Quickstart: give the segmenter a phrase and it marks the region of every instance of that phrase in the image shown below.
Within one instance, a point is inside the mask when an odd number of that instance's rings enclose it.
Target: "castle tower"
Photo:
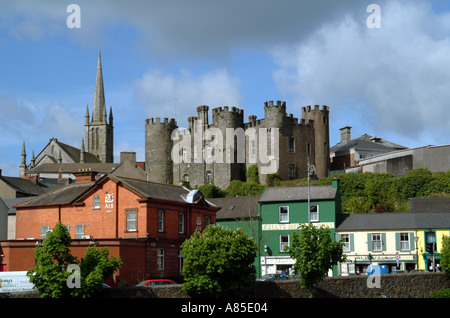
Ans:
[[[89,123],[89,107],[86,108],[85,123],[85,139],[87,151],[95,155],[104,163],[114,163],[113,152],[113,128],[112,109],[110,109],[110,116],[108,124],[105,102],[103,79],[102,71],[101,58],[100,52],[99,51],[95,88],[93,110],[92,115],[92,119]]]
[[[166,118],[162,121],[158,118],[150,118],[146,120],[145,129],[145,168],[147,175],[147,180],[160,183],[173,184],[173,162],[171,156],[173,142],[171,138],[172,133],[177,127],[175,119],[170,119]]]
[[[310,162],[314,163],[318,177],[321,178],[327,177],[328,173],[329,165],[330,161],[329,152],[330,145],[329,140],[329,110],[328,106],[322,106],[322,109],[320,109],[319,105],[315,105],[313,110],[311,107],[312,106],[302,107],[302,119],[307,120],[305,121],[313,120],[314,134],[315,134],[314,141],[314,159],[310,158]]]
[[[276,105],[274,105],[273,101],[269,101],[264,103],[265,121],[265,125],[269,128],[280,128],[280,129],[284,128],[284,123],[286,116],[286,102],[284,101],[277,101]]]

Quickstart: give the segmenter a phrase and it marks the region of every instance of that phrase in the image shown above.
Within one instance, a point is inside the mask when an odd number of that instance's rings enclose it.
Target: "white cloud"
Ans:
[[[167,74],[157,71],[151,71],[144,74],[141,79],[137,80],[134,84],[136,101],[144,107],[145,114],[149,117],[161,117],[176,118],[179,126],[187,125],[187,118],[190,116],[196,116],[196,107],[202,105],[209,105],[210,109],[221,106],[235,106],[241,103],[242,98],[239,88],[239,79],[235,78],[229,76],[226,70],[216,70],[205,74],[198,75],[194,75],[186,71],[182,71],[177,75]]]
[[[296,101],[303,105],[318,103],[330,106],[334,120],[344,125],[369,127],[376,134],[384,136],[390,132],[411,145],[420,145],[429,143],[429,136],[433,135],[436,141],[447,144],[450,133],[450,116],[448,110],[448,102],[450,98],[450,31],[449,14],[439,15],[433,12],[430,6],[422,2],[397,2],[391,1],[381,7],[381,29],[368,29],[364,21],[349,15],[339,21],[325,24],[306,41],[300,43],[294,48],[273,50],[273,55],[279,67],[274,73],[274,78],[279,88],[283,93],[291,95]],[[354,118],[362,122],[348,122]]]

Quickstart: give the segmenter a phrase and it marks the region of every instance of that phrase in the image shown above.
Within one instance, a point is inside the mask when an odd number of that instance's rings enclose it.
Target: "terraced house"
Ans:
[[[261,275],[275,273],[284,271],[288,273],[295,262],[283,249],[290,244],[290,237],[293,232],[297,230],[300,223],[313,223],[319,226],[327,226],[330,230],[330,235],[335,238],[336,222],[341,213],[341,203],[339,187],[339,180],[333,180],[332,185],[311,187],[309,193],[309,212],[308,209],[308,187],[270,187],[265,189],[259,201],[259,211],[261,218],[261,241],[264,245],[264,251],[261,252],[260,261]],[[337,268],[334,268],[328,275],[337,275]]]

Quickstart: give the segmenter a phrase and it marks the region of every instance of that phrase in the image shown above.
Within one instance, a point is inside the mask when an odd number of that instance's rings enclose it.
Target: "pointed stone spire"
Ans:
[[[25,141],[23,141],[23,146],[21,156],[20,172],[20,176],[23,177],[26,175],[26,154],[25,145]]]
[[[80,163],[85,163],[85,153],[84,138],[82,138],[82,140],[80,152]]]
[[[105,101],[103,81],[102,69],[101,60],[101,54],[99,50],[96,78],[93,109],[92,122],[104,122],[104,115],[106,112]]]
[[[113,124],[113,117],[112,106],[110,106],[109,122],[109,124],[112,128]]]
[[[35,167],[35,160],[34,149],[32,152],[32,157],[30,161],[30,167],[33,168]]]
[[[90,120],[89,109],[88,105],[87,103],[86,108],[85,121],[85,125],[89,125],[89,118]]]

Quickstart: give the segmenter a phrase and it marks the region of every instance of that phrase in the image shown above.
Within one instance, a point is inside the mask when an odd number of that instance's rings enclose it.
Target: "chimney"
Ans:
[[[121,152],[120,155],[120,162],[121,164],[126,160],[133,164],[136,164],[136,152]]]
[[[87,168],[85,169],[79,169],[79,171],[75,173],[74,172],[75,178],[75,183],[88,183],[95,182],[95,178],[97,174],[98,173],[94,171],[93,172],[91,168]]]
[[[341,133],[341,145],[344,145],[348,143],[351,139],[351,127],[349,126],[347,126],[340,129]]]

